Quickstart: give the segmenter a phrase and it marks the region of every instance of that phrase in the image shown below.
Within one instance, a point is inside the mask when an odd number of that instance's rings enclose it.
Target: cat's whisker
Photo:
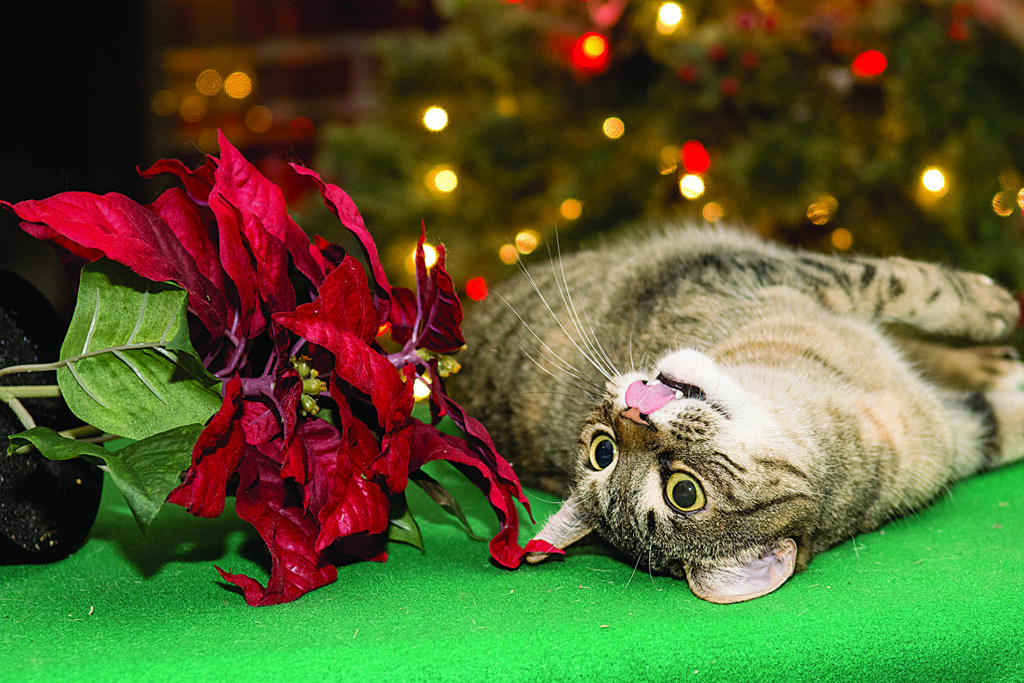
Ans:
[[[561,256],[560,242],[556,230],[556,246],[558,257],[558,272],[556,272],[554,260],[551,256],[549,246],[549,259],[551,263],[552,273],[560,297],[581,342],[587,350],[586,357],[603,374],[618,375],[618,371],[600,342],[587,313],[585,308],[581,308],[590,332],[589,336],[583,326],[582,321],[571,292],[565,272]]]
[[[573,336],[555,313],[550,303],[532,275],[520,262],[521,271],[532,286],[545,309],[568,340],[576,349],[606,380],[611,381],[614,375],[605,368],[592,357],[580,340]],[[550,348],[538,337],[537,338],[545,347]]]

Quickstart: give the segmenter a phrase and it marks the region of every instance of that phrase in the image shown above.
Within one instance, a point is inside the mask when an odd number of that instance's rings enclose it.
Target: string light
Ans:
[[[534,230],[525,230],[520,232],[516,235],[515,242],[516,249],[522,254],[526,255],[531,253],[536,249],[540,242],[540,235]]]
[[[499,258],[505,265],[511,265],[517,262],[519,257],[519,252],[515,245],[506,243],[499,250]]]
[[[206,69],[199,74],[194,85],[201,95],[211,96],[216,94],[221,90],[223,83],[222,78],[219,72],[212,68]]]
[[[705,173],[710,167],[710,157],[703,144],[695,140],[690,140],[683,144],[680,154],[683,166],[687,173],[701,175]]]
[[[237,71],[228,75],[224,81],[224,91],[230,97],[236,99],[243,99],[252,93],[253,85],[252,80],[249,75],[241,71]]]
[[[609,51],[607,39],[599,33],[590,32],[583,35],[574,43],[571,53],[571,61],[576,68],[589,73],[601,73],[607,69],[609,58]]]
[[[578,199],[572,198],[566,198],[561,204],[559,210],[561,215],[568,220],[576,220],[582,215],[582,204]]]
[[[488,288],[485,278],[477,276],[467,281],[466,286],[466,294],[469,299],[473,301],[483,301],[488,295]]]
[[[669,35],[675,32],[680,26],[683,20],[684,16],[683,8],[678,4],[674,2],[665,2],[659,7],[656,29],[660,35]]]
[[[867,50],[857,55],[854,59],[851,65],[851,69],[855,76],[864,78],[876,76],[882,73],[887,68],[887,60],[883,53],[877,50]]]
[[[602,125],[602,131],[607,138],[611,139],[619,139],[624,133],[624,123],[619,117],[610,117],[605,119]]]
[[[702,208],[702,215],[705,220],[710,223],[714,223],[722,219],[725,215],[724,207],[719,202],[709,202]]]
[[[943,171],[937,167],[930,167],[923,172],[921,178],[921,183],[925,190],[935,196],[944,196],[948,191],[948,185]]]
[[[250,108],[246,113],[245,119],[247,127],[252,131],[258,133],[263,133],[270,129],[273,123],[273,113],[269,108],[263,105],[257,105]]]
[[[438,106],[434,106],[429,108],[424,112],[422,120],[425,127],[432,132],[438,132],[444,129],[448,124],[448,115],[445,109]]]
[[[687,174],[682,177],[679,182],[680,193],[687,199],[693,200],[698,198],[704,194],[705,190],[705,185],[703,180],[699,175],[693,174]]]
[[[428,243],[423,243],[424,264],[428,269],[437,263],[438,255],[436,248],[432,245]],[[416,264],[417,248],[413,248],[406,259],[405,264],[407,271],[411,273],[416,273]]]
[[[807,217],[809,221],[815,225],[824,225],[830,221],[838,207],[838,203],[836,199],[829,195],[825,195],[809,205],[807,209]]]
[[[1002,217],[1008,217],[1014,212],[1014,199],[1010,192],[1000,191],[993,197],[992,204],[993,211],[998,215]]]
[[[458,185],[458,178],[456,173],[448,166],[443,165],[432,168],[426,175],[424,181],[428,189],[447,194],[455,190]]]
[[[852,247],[854,240],[852,233],[847,229],[843,228],[836,228],[831,234],[831,242],[834,248],[841,251],[849,250]]]

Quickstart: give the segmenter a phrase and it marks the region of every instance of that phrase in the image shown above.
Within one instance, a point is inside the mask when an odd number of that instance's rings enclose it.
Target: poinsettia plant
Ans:
[[[132,445],[115,451],[37,426],[24,410],[17,411],[29,429],[11,437],[10,451],[31,446],[52,459],[82,456],[102,462],[142,525],[148,524],[165,500],[204,518],[220,515],[233,488],[236,513],[259,532],[273,560],[267,584],[217,568],[223,577],[240,588],[251,606],[284,603],[337,579],[336,561],[347,556],[383,562],[390,529],[402,538],[416,537],[415,524],[395,501],[413,480],[456,513],[458,505],[420,468],[431,460],[448,460],[482,490],[499,518],[499,530],[488,546],[497,564],[512,568],[522,560],[515,500],[530,509],[514,472],[496,450],[485,428],[446,394],[443,377],[452,367],[451,355],[463,346],[461,306],[440,246],[434,266],[425,265],[423,230],[416,254],[416,290],[390,286],[374,242],[350,196],[305,167],[292,168],[315,184],[325,203],[360,246],[355,256],[318,236],[311,241],[287,211],[281,189],[257,171],[221,133],[219,157],[210,156],[194,171],[175,159],[159,161],[141,175],[171,174],[181,183],[145,207],[120,194],[66,192],[44,200],[2,204],[22,219],[22,229],[84,263],[77,304],[59,360],[51,365],[5,369],[0,372],[56,369],[60,393],[78,418],[104,432],[129,437]],[[415,380],[430,385],[430,423],[413,417]],[[462,437],[441,432],[437,423],[447,415],[461,431]],[[5,401],[18,410],[18,399],[8,386]],[[393,341],[383,344],[381,331],[388,330]]]

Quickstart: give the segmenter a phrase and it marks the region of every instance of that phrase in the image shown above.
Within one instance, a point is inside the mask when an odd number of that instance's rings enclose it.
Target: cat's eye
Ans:
[[[665,495],[669,503],[676,509],[682,512],[692,512],[702,509],[706,503],[705,495],[699,483],[691,475],[677,471],[670,476],[666,485]]]
[[[617,456],[618,450],[617,444],[611,437],[606,434],[598,434],[591,442],[589,453],[590,465],[597,471],[603,470],[613,464]]]

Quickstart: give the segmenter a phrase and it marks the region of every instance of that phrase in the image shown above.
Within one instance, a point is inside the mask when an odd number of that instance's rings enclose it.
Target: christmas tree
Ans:
[[[362,124],[327,127],[316,167],[348,190],[373,228],[394,273],[409,259],[422,220],[432,240],[446,243],[452,276],[475,299],[484,293],[480,283],[512,274],[508,264],[538,248],[544,259],[556,240],[562,249],[639,219],[681,217],[697,222],[745,224],[770,237],[819,249],[909,255],[987,272],[1012,287],[1024,288],[1021,208],[1024,195],[1024,6],[1011,0],[874,2],[866,0],[716,2],[644,0],[449,0],[436,6],[445,23],[436,31],[382,44],[386,93],[380,108]]]

